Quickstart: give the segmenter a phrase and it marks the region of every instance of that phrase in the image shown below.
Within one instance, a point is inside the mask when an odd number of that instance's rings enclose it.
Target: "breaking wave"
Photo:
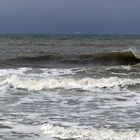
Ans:
[[[52,137],[56,137],[62,139],[86,139],[103,140],[139,140],[140,138],[140,131],[125,130],[119,131],[118,132],[110,129],[83,129],[79,128],[65,127],[57,125],[48,124],[44,124],[41,128],[41,129],[43,133]]]
[[[27,77],[17,75],[13,75],[11,76],[5,77],[1,77],[0,82],[0,86],[4,86],[6,85],[13,88],[18,89],[35,90],[39,91],[40,90],[54,89],[58,88],[71,89],[76,89],[89,90],[94,91],[99,89],[100,90],[104,89],[103,90],[107,89],[112,90],[128,90],[129,86],[134,86],[140,84],[140,79],[131,79],[114,77],[104,78],[99,79],[89,78],[83,78],[77,79],[65,77],[59,77],[53,78],[55,77],[41,78],[33,77],[25,76]]]
[[[91,54],[83,54],[71,55],[53,54],[47,54],[31,56],[26,56],[14,58],[2,61],[0,64],[2,65],[22,67],[29,67],[27,66],[34,67],[46,67],[49,65],[57,64],[68,65],[86,65],[90,64],[95,65],[132,65],[136,64],[140,62],[140,56],[131,50],[126,50],[128,51],[112,52],[107,52]]]

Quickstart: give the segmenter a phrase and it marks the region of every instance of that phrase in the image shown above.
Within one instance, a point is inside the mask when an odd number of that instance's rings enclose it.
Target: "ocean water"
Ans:
[[[98,35],[1,35],[0,38],[0,140],[64,140],[140,140],[140,36],[134,35],[106,35],[102,36]]]

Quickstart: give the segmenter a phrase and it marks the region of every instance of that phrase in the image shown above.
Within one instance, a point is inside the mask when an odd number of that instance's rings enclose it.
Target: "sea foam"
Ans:
[[[54,89],[59,88],[70,89],[74,89],[91,90],[103,89],[103,90],[107,89],[112,90],[127,90],[127,87],[130,85],[140,84],[140,79],[131,79],[114,77],[104,78],[99,79],[89,78],[83,78],[77,79],[66,77],[59,77],[53,78],[55,77],[43,78],[29,77],[25,77],[18,75],[12,75],[12,76],[4,78],[2,77],[0,80],[0,85],[6,85],[10,87],[18,89],[35,90],[40,91],[38,90]]]
[[[57,125],[48,124],[44,124],[41,128],[41,129],[43,133],[44,134],[48,135],[52,137],[57,137],[63,139],[84,139],[101,140],[140,140],[140,131],[124,130],[119,131],[115,131],[110,129],[85,129],[79,128],[65,127]]]

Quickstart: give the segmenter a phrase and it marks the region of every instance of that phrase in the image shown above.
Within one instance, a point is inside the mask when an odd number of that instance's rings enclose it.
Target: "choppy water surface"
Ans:
[[[140,36],[42,36],[1,36],[0,41],[0,54],[1,58],[0,81],[0,139],[7,140],[17,140],[21,139],[26,140],[48,140],[71,139],[81,140],[85,139],[98,140],[136,140],[140,139],[140,77],[139,52]]]

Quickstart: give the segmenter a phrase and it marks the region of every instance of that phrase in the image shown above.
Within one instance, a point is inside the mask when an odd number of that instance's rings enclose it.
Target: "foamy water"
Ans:
[[[63,139],[73,139],[71,138],[78,139],[86,139],[103,140],[139,140],[140,138],[140,133],[138,130],[138,132],[130,130],[126,131],[122,131],[116,132],[114,130],[104,129],[98,129],[100,130],[94,129],[86,129],[74,128],[70,127],[72,128],[67,128],[59,126],[56,126],[49,124],[45,125],[43,125],[41,129],[42,130],[44,134],[50,135],[54,137],[57,137]]]
[[[139,125],[140,119],[139,115],[140,95],[138,91],[140,82],[139,78],[129,78],[128,76],[120,77],[120,71],[116,72],[116,70],[121,70],[121,72],[128,72],[128,75],[131,75],[134,68],[127,66],[123,66],[119,67],[111,67],[106,68],[104,67],[97,72],[104,74],[103,72],[112,74],[110,77],[95,77],[96,69],[76,68],[67,69],[37,68],[0,69],[0,87],[1,95],[0,101],[1,105],[0,109],[3,110],[1,114],[0,126],[2,130],[0,136],[6,139],[18,139],[20,135],[25,140],[30,140],[34,139],[41,140],[49,139],[47,140],[64,139],[75,139],[114,140],[136,140],[140,139]],[[117,77],[114,73],[114,70],[118,75]]]
[[[7,70],[1,70],[0,73],[1,77],[0,78],[1,91],[2,90],[8,87],[10,88],[32,90],[37,90],[37,91],[41,90],[54,89],[58,88],[71,89],[92,90],[90,91],[103,90],[108,90],[106,89],[118,91],[121,90],[127,90],[129,86],[140,84],[140,79],[138,78],[133,79],[127,78],[112,77],[106,78],[99,78],[101,79],[95,78],[89,78],[88,75],[83,78],[75,78],[75,74],[79,72],[79,70],[75,71],[75,72],[71,69],[72,70],[66,69],[62,69],[58,70],[54,69],[41,69],[37,71],[40,73],[27,73],[33,70],[30,69],[28,68],[20,68],[22,69],[14,70],[13,69]]]
[[[52,89],[59,88],[70,89],[75,88],[85,90],[92,90],[94,91],[100,89],[112,89],[116,90],[118,89],[127,90],[127,86],[131,85],[140,84],[140,79],[123,79],[115,77],[106,78],[98,79],[84,78],[80,79],[68,78],[63,77],[63,78],[46,78],[40,79],[42,78],[23,77],[15,75],[13,75],[9,77],[2,80],[1,81],[0,85],[5,85],[18,89],[35,90],[39,90]],[[3,77],[1,78],[3,79]]]

